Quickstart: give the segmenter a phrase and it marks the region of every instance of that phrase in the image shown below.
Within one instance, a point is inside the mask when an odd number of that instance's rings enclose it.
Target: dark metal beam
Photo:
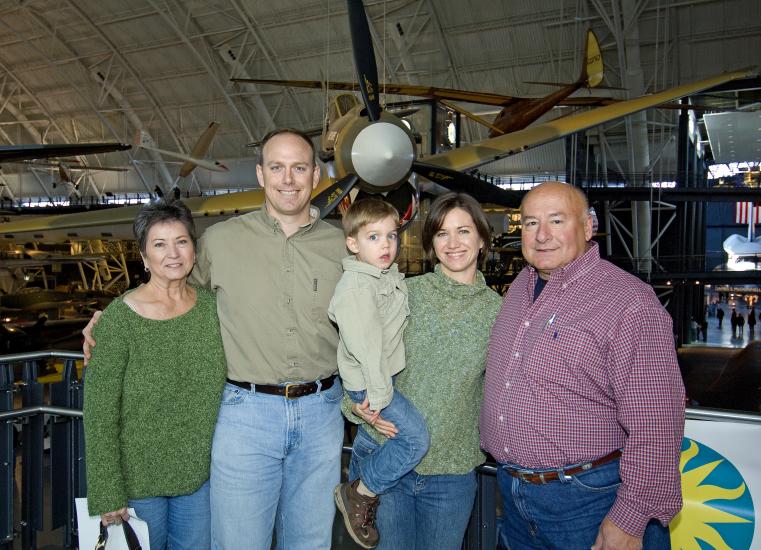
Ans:
[[[595,187],[583,188],[591,201],[608,200],[635,200],[639,201],[658,200],[670,202],[731,202],[761,200],[761,188],[731,188],[703,187],[681,188]]]

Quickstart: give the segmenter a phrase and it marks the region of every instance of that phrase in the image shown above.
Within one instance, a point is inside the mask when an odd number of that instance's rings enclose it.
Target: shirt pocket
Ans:
[[[547,325],[537,339],[529,363],[529,375],[546,388],[564,389],[571,392],[585,394],[589,391],[590,374],[602,364],[598,342],[592,332],[577,325]]]
[[[308,282],[309,288],[311,307],[311,317],[313,321],[325,323],[329,321],[328,312],[327,314],[329,304],[335,289],[336,281],[329,278],[319,271],[313,271]]]

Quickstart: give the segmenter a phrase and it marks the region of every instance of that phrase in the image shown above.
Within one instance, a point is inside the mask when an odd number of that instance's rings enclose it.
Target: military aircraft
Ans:
[[[382,109],[378,97],[379,90],[377,72],[367,18],[361,0],[347,0],[356,69],[363,102],[341,112],[341,123],[327,129],[335,134],[334,158],[313,197],[313,202],[325,216],[356,186],[371,192],[390,192],[403,186],[412,178],[422,177],[447,189],[469,193],[482,202],[516,207],[523,193],[507,191],[462,172],[627,115],[693,94],[731,80],[752,76],[751,70],[739,70],[685,84],[657,93],[581,112],[427,157],[423,161],[417,160],[414,137],[400,118]],[[126,207],[104,211],[80,213],[18,221],[0,225],[6,240],[49,240],[99,238],[129,238],[128,232],[138,207]],[[195,198],[186,201],[201,228],[223,217],[251,211],[261,207],[265,197],[260,189],[233,194]]]
[[[446,106],[489,128],[489,138],[523,129],[555,106],[596,106],[608,104],[612,102],[609,98],[593,97],[568,97],[581,88],[591,89],[599,86],[603,79],[604,67],[598,41],[593,31],[588,29],[580,76],[573,84],[561,84],[559,90],[540,98],[529,98],[437,87],[389,83],[380,85],[378,89],[379,93],[424,97],[438,100]],[[333,90],[354,91],[360,88],[357,82],[331,82],[300,80],[285,80],[234,78],[232,82],[321,89],[327,88]],[[490,122],[455,104],[450,101],[460,101],[502,107],[494,120]],[[557,83],[537,83],[553,86],[559,85]],[[323,147],[331,145],[323,143]]]

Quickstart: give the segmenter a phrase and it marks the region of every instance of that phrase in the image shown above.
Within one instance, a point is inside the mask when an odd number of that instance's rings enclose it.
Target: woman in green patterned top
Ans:
[[[135,219],[134,230],[146,271],[150,273],[150,281],[110,303],[93,330],[96,343],[86,372],[84,416],[89,513],[100,516],[104,525],[128,519],[127,506],[134,508],[138,517],[148,523],[151,549],[161,550],[165,548],[202,550],[210,548],[209,474],[212,438],[226,372],[214,294],[186,283],[195,261],[195,232],[191,213],[183,203],[160,200],[143,206]]]
[[[396,377],[396,389],[404,394],[425,418],[431,438],[430,450],[418,466],[382,497],[377,512],[376,524],[381,537],[377,549],[436,550],[460,550],[477,491],[474,468],[485,460],[479,448],[478,422],[482,396],[487,344],[492,324],[500,308],[502,298],[487,286],[477,266],[480,255],[485,254],[490,240],[488,224],[480,205],[468,195],[450,193],[435,199],[424,222],[423,247],[436,266],[434,272],[408,279],[410,318],[404,337],[407,367]],[[360,462],[377,448],[387,436],[393,437],[396,427],[381,418],[375,420],[368,410],[354,404],[353,412],[374,425],[362,424],[354,441],[350,478],[354,480]],[[345,408],[350,420],[362,421]]]

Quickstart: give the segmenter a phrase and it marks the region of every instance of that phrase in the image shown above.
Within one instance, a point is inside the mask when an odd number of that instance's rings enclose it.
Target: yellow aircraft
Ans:
[[[735,71],[675,87],[658,93],[589,110],[533,126],[418,160],[412,135],[400,118],[382,110],[378,98],[378,78],[367,19],[361,0],[347,0],[355,62],[363,103],[351,106],[342,116],[340,128],[327,128],[327,132],[335,132],[335,158],[331,178],[324,177],[313,197],[322,215],[326,215],[356,186],[372,192],[392,191],[403,185],[415,174],[450,189],[469,193],[482,202],[511,206],[518,206],[521,193],[506,191],[462,172],[571,134],[630,114],[693,94],[731,80],[752,76],[749,70]],[[51,239],[126,238],[138,207],[122,208],[17,221],[0,225],[4,238],[8,240],[46,241]],[[261,189],[226,195],[188,199],[187,203],[202,228],[226,216],[252,211],[262,206],[264,198]]]

